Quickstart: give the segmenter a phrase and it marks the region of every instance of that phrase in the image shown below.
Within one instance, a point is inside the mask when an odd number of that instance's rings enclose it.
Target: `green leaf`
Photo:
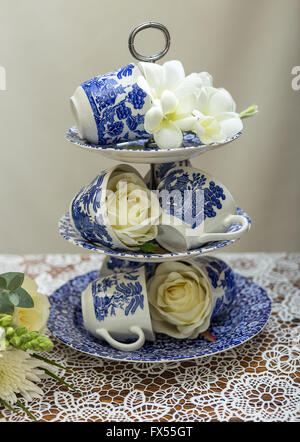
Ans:
[[[30,308],[34,307],[34,303],[31,297],[27,291],[20,287],[19,288],[13,292],[19,296],[19,301],[17,307],[26,308]]]
[[[0,275],[0,289],[5,289],[7,287],[7,283],[5,278]]]
[[[13,314],[14,310],[14,306],[10,301],[8,298],[8,297],[7,293],[4,293],[0,291],[0,313],[2,313]]]
[[[139,247],[142,251],[151,253],[155,253],[155,251],[160,247],[157,244],[149,242],[144,244]]]
[[[23,278],[22,281],[23,283],[24,278],[24,274],[20,272],[9,272],[1,274],[1,277],[5,278],[5,279],[7,283],[7,287],[8,287],[11,281],[17,276],[20,276],[18,277]]]
[[[56,375],[55,374],[51,372],[47,369],[43,367],[40,367],[43,371],[51,377],[56,380],[62,384],[66,385],[67,387],[71,389],[77,393],[79,393],[79,391],[77,391],[73,385],[69,384],[61,378]]]
[[[31,357],[33,357],[37,359],[41,360],[47,363],[57,367],[65,370],[69,372],[71,372],[71,369],[67,367],[65,367],[57,363],[56,362],[37,354],[33,353],[32,355],[31,353]]]
[[[18,306],[20,299],[19,295],[16,293],[9,293],[8,296],[9,301],[15,306]]]
[[[36,422],[38,422],[37,420],[29,410],[19,401],[16,402],[16,403],[30,418]]]
[[[148,253],[166,253],[166,250],[162,248],[159,244],[152,242],[149,242],[145,243],[139,247],[143,252]]]
[[[17,414],[19,414],[17,410],[15,409],[8,403],[3,399],[0,398],[0,403],[4,406],[8,408],[10,410],[16,413]]]
[[[13,291],[14,291],[21,286],[24,280],[24,274],[20,273],[17,273],[10,281],[8,284],[8,290]]]

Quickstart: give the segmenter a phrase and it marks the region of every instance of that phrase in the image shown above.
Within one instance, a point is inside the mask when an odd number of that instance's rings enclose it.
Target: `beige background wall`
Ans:
[[[132,60],[127,48],[128,34],[133,26],[147,20],[156,20],[168,26],[172,37],[171,48],[165,59],[180,59],[188,72],[206,70],[214,76],[216,86],[223,86],[231,92],[241,110],[254,102],[260,106],[259,117],[245,121],[245,133],[236,143],[197,158],[193,163],[212,173],[227,185],[239,204],[252,216],[253,228],[243,239],[231,247],[228,251],[300,251],[299,225],[300,215],[299,203],[300,163],[299,130],[300,126],[300,92],[293,91],[291,85],[291,68],[300,64],[300,0],[126,0],[0,0],[0,66],[5,66],[7,77],[7,91],[0,91],[0,129],[1,139],[0,162],[0,253],[64,252],[81,252],[58,236],[57,221],[66,210],[70,200],[82,184],[89,182],[101,169],[114,164],[100,155],[84,152],[65,141],[65,130],[73,124],[68,100],[79,83],[91,77],[124,65]],[[139,49],[152,53],[160,48],[162,40],[159,34],[152,30],[139,39]]]

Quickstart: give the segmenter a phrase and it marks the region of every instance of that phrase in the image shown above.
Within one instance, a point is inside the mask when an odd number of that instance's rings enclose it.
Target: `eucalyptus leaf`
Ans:
[[[17,307],[26,308],[30,308],[34,307],[34,303],[31,297],[27,291],[20,287],[19,288],[13,292],[19,296],[19,302],[17,306]]]
[[[24,279],[24,274],[20,272],[8,272],[6,273],[1,274],[1,277],[5,278],[5,279],[7,283],[7,287],[8,287],[12,280],[17,276],[20,276],[18,277],[22,278],[22,283]]]
[[[9,293],[8,296],[9,301],[15,306],[18,306],[20,301],[20,298],[18,294],[16,293]]]
[[[0,313],[2,313],[13,314],[14,310],[14,306],[10,301],[8,297],[7,293],[1,292],[0,290]]]
[[[5,289],[7,287],[7,283],[5,278],[0,275],[0,289]]]
[[[10,281],[8,284],[8,290],[13,291],[14,291],[21,286],[24,280],[24,274],[20,273],[17,273]]]

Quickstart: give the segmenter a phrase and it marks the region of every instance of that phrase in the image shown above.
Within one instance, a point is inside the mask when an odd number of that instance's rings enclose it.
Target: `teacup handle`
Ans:
[[[138,326],[132,326],[128,329],[134,334],[138,334],[138,338],[135,342],[131,343],[123,343],[116,340],[115,340],[105,328],[100,328],[96,329],[96,333],[98,334],[110,344],[110,345],[119,350],[126,351],[133,351],[138,349],[143,346],[143,345],[145,341],[145,335],[143,330]]]
[[[209,241],[227,240],[236,239],[240,237],[243,233],[249,229],[249,223],[246,217],[242,215],[230,215],[226,217],[224,221],[224,225],[227,227],[232,224],[235,223],[241,224],[242,227],[237,231],[233,232],[213,233],[208,233],[201,237],[201,240]]]

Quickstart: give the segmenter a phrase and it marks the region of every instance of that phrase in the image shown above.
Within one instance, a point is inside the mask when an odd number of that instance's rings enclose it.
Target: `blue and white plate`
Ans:
[[[67,240],[76,245],[91,251],[122,259],[127,259],[133,261],[161,262],[192,258],[205,253],[210,253],[218,249],[226,246],[235,242],[237,239],[218,241],[208,243],[199,248],[189,250],[185,252],[157,254],[159,253],[148,253],[142,252],[116,250],[95,244],[84,239],[80,235],[74,228],[71,222],[69,213],[67,213],[59,220],[59,233]],[[237,214],[245,216],[250,228],[251,224],[251,221],[248,215],[241,209],[237,207]],[[227,231],[237,231],[242,228],[240,224],[234,223],[228,227]]]
[[[78,133],[78,129],[74,126],[68,130],[66,136],[67,140],[73,143],[79,147],[89,151],[100,153],[109,158],[115,160],[130,163],[165,163],[190,159],[206,152],[217,148],[236,140],[242,133],[242,131],[227,140],[223,143],[216,143],[208,145],[202,144],[197,135],[193,134],[185,133],[184,136],[182,147],[178,148],[162,149],[144,146],[149,139],[143,139],[115,144],[101,145],[93,144],[80,138]]]
[[[271,302],[265,290],[250,280],[243,276],[235,274],[238,291],[231,310],[222,316],[215,318],[212,322],[210,330],[216,338],[216,342],[209,342],[202,337],[195,339],[175,339],[159,333],[155,342],[148,342],[139,350],[132,352],[124,352],[115,349],[105,342],[99,341],[84,329],[81,310],[81,293],[91,281],[97,278],[98,274],[97,270],[72,279],[55,291],[50,297],[51,307],[48,328],[60,341],[77,350],[94,356],[116,360],[143,362],[161,362],[185,360],[204,357],[233,348],[251,339],[263,329],[271,313]]]

